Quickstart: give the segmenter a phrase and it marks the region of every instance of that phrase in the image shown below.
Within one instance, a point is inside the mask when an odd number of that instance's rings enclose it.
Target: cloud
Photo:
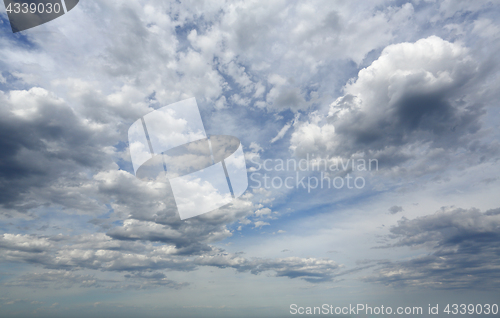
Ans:
[[[260,209],[256,211],[255,210],[255,215],[259,217],[261,216],[270,215],[272,213],[271,209],[267,208],[262,208],[264,209]]]
[[[403,208],[400,206],[393,206],[390,208],[389,209],[390,214],[395,214],[403,211]]]
[[[256,221],[255,224],[255,228],[262,228],[260,227],[271,225],[267,222],[261,221]]]
[[[476,146],[484,148],[482,151],[494,153],[498,152],[498,145],[494,144],[489,145],[481,140],[482,117],[485,113],[484,105],[473,102],[474,88],[480,82],[478,64],[470,54],[468,49],[459,42],[452,43],[435,36],[431,36],[412,43],[400,43],[387,46],[371,65],[359,71],[357,78],[350,80],[344,87],[344,94],[330,105],[328,116],[317,115],[310,116],[309,120],[297,125],[290,141],[290,149],[297,157],[305,157],[307,153],[323,156],[350,158],[354,156],[364,156],[370,158],[377,158],[384,168],[407,164],[404,171],[408,173],[423,174],[433,171],[424,171],[425,161],[432,161],[436,167],[446,168],[447,158],[461,149],[465,149],[467,153],[462,155],[476,158]],[[440,158],[436,156],[438,151]]]
[[[25,213],[29,210],[44,205],[61,205],[80,211],[103,211],[96,202],[85,195],[85,186],[78,192],[66,191],[71,187],[71,183],[87,182],[81,174],[86,168],[95,171],[110,164],[105,162],[107,157],[108,143],[113,137],[114,133],[105,126],[91,123],[81,118],[60,98],[42,88],[36,87],[27,90],[16,90],[6,93],[0,92],[0,100],[3,105],[0,118],[0,140],[1,154],[0,175],[2,179],[0,183],[0,206],[11,211],[4,214],[10,216],[17,211]],[[62,182],[65,189],[61,191]]]
[[[398,225],[391,228],[390,238],[397,241],[385,247],[407,247],[425,249],[425,255],[402,261],[390,261],[383,263],[375,275],[365,278],[366,281],[379,283],[394,287],[409,286],[415,286],[436,289],[472,289],[481,290],[498,289],[500,285],[500,276],[498,272],[500,247],[500,208],[483,212],[476,209],[444,208],[436,213],[411,220],[404,218],[398,221]]]
[[[268,82],[272,87],[266,96],[266,102],[269,108],[276,109],[276,110],[289,108],[296,111],[302,109],[306,109],[309,107],[309,103],[307,103],[304,96],[300,89],[294,85],[293,80],[288,80],[276,74],[274,74],[269,77]]]
[[[188,286],[188,283],[179,283],[175,281],[168,279],[166,275],[160,272],[150,272],[148,273],[140,272],[133,274],[128,274],[124,276],[127,280],[121,285],[114,286],[111,288],[118,289],[116,288],[123,289],[123,288],[130,289],[150,289],[164,287],[176,289],[180,289]]]
[[[0,238],[0,247],[7,250],[14,251],[18,251],[34,253],[41,253],[47,248],[52,246],[52,243],[46,238],[37,238],[36,236],[24,235],[17,234],[17,235],[5,233]]]
[[[290,142],[290,150],[298,157],[304,156],[308,153],[313,154],[319,154],[334,153],[338,143],[338,139],[335,133],[335,129],[334,125],[328,124],[320,125],[321,118],[316,112],[309,115],[310,120],[301,124],[298,124],[296,129],[292,134]]]
[[[41,265],[49,269],[62,270],[91,269],[110,271],[138,271],[154,269],[163,269],[167,268],[179,270],[193,270],[194,268],[189,259],[178,258],[174,257],[175,247],[171,245],[154,246],[150,243],[138,243],[131,241],[123,241],[115,240],[104,234],[87,235],[68,237],[60,235],[48,237],[40,237],[32,235],[16,235],[4,234],[1,242],[2,256],[1,261],[20,262]]]
[[[274,138],[270,140],[270,143],[273,143],[283,138],[284,136],[291,126],[291,123],[288,123],[283,126],[283,127]]]
[[[19,277],[4,284],[6,286],[24,286],[32,288],[47,288],[51,287],[62,288],[70,288],[76,285],[83,288],[92,287],[101,287],[99,283],[103,283],[107,281],[102,282],[93,276],[91,275],[85,275],[75,274],[71,272],[59,270],[60,271],[51,271],[39,273],[31,273],[22,275]]]
[[[254,211],[264,206],[253,204],[253,194],[248,193],[215,211],[200,216],[188,221],[181,221],[176,211],[176,205],[169,184],[152,182],[146,183],[138,180],[129,173],[122,171],[110,171],[96,175],[99,182],[99,194],[115,200],[111,205],[117,219],[124,220],[122,224],[109,229],[106,233],[111,237],[118,240],[140,241],[146,240],[174,245],[174,253],[195,255],[210,250],[209,243],[219,241],[232,235],[228,229],[228,225],[254,215]]]
[[[202,253],[198,250],[190,253],[179,253],[175,246],[166,244],[158,246],[146,242],[120,241],[103,234],[64,238],[59,236],[48,238],[42,238],[34,236],[17,236],[5,235],[0,246],[3,261],[20,262],[42,265],[51,270],[40,273],[25,274],[6,283],[7,286],[32,286],[40,288],[69,288],[74,286],[108,288],[130,288],[135,289],[165,287],[182,288],[188,284],[169,280],[160,270],[189,271],[196,270],[198,266],[231,267],[240,272],[250,272],[254,274],[269,271],[274,271],[276,277],[300,278],[313,283],[331,281],[342,266],[331,260],[310,258],[306,259],[295,257],[272,259],[247,259],[235,254],[226,253],[222,250],[210,247]],[[97,278],[92,275],[74,274],[75,270],[96,270],[112,272],[125,272],[124,280],[109,280]],[[192,259],[193,253],[202,254]]]
[[[476,18],[476,14],[461,14],[485,8],[483,4],[450,1],[422,6],[385,4],[378,2],[341,2],[332,7],[331,1],[301,2],[169,2],[153,0],[144,5],[134,0],[116,6],[113,1],[82,2],[69,19],[58,19],[17,38],[0,29],[0,90],[0,214],[5,220],[0,238],[0,260],[4,263],[24,263],[38,268],[7,282],[6,288],[37,286],[41,288],[91,287],[116,289],[183,288],[187,283],[173,281],[166,273],[196,270],[204,266],[226,267],[255,274],[263,273],[315,282],[333,282],[337,276],[357,269],[340,272],[341,265],[331,260],[312,258],[249,259],[220,250],[215,243],[250,231],[259,232],[270,223],[262,221],[276,210],[291,217],[287,232],[297,234],[291,226],[300,212],[272,191],[257,190],[214,212],[181,223],[168,185],[154,180],[146,183],[133,177],[126,132],[132,121],[159,107],[193,96],[197,98],[209,132],[239,136],[246,151],[246,159],[277,156],[279,145],[291,132],[290,149],[299,158],[307,153],[340,157],[377,157],[383,168],[408,164],[395,172],[431,173],[450,166],[457,166],[473,155],[472,164],[497,157],[498,143],[485,141],[484,103],[493,100],[496,85],[478,88],[486,69],[494,70],[493,62],[485,63],[478,51],[498,51],[474,40],[495,39],[498,35],[495,16],[464,23],[462,35],[448,35],[444,22]],[[440,245],[454,229],[430,230],[430,225],[423,223],[422,244],[404,243],[419,240],[418,232],[393,233],[402,245],[422,248],[431,253],[429,259],[381,264],[380,275],[370,279],[379,283],[433,286],[432,277],[447,287],[478,286],[488,272],[492,278],[485,286],[493,286],[498,281],[488,262],[474,274],[467,270],[468,262],[492,256],[495,247],[486,240],[482,248],[478,233],[463,241],[476,243],[480,254],[474,256],[463,243]],[[455,276],[467,268],[455,285],[432,267],[448,265]],[[409,275],[391,276],[390,266]],[[281,122],[272,120],[296,115],[294,121]],[[368,65],[355,78],[345,83],[359,68]],[[421,39],[421,32],[441,35]],[[343,88],[342,96],[325,109]],[[66,228],[58,223],[62,218],[70,225]],[[268,140],[276,146],[265,150]]]
[[[258,274],[262,272],[271,271],[275,272],[276,277],[300,278],[311,283],[316,283],[332,281],[334,277],[342,266],[331,260],[325,259],[291,257],[274,259],[258,259],[248,260],[233,254],[223,253],[209,256],[203,256],[197,259],[196,263],[200,264],[225,268],[229,267],[241,272],[249,271],[253,274]]]
[[[379,58],[368,67],[360,71],[355,82],[347,84],[345,88],[346,96],[356,96],[348,101],[344,97],[337,100],[330,108],[330,116],[335,125],[337,133],[346,137],[350,147],[366,146],[374,150],[393,145],[399,145],[412,142],[417,138],[421,141],[433,138],[432,142],[439,146],[456,147],[458,138],[465,134],[476,132],[479,128],[478,118],[482,113],[478,106],[470,105],[464,107],[453,103],[451,98],[458,93],[477,71],[477,65],[467,52],[466,48],[457,43],[451,43],[434,36],[411,43],[401,43],[386,47]],[[344,114],[345,107],[349,107],[349,112]]]
[[[320,1],[315,3],[303,4],[259,2],[255,3],[235,2],[220,9],[224,12],[211,28],[190,31],[188,37],[189,43],[207,59],[217,58],[217,68],[227,81],[224,96],[235,104],[254,106],[273,112],[306,110],[319,101],[317,92],[330,90],[317,80],[325,70],[335,68],[332,62],[351,60],[359,64],[370,51],[383,47],[390,43],[393,34],[401,25],[406,23],[413,12],[413,6],[409,4],[388,9],[381,9],[371,4],[355,5],[347,3],[339,4],[335,8],[327,9],[329,2]],[[216,13],[208,8],[207,16]]]
[[[3,261],[20,262],[35,263],[42,264],[49,263],[51,258],[49,252],[54,246],[53,242],[46,238],[40,237],[33,235],[16,235],[7,233],[0,236],[0,248],[3,252],[1,258]]]
[[[301,278],[312,283],[316,283],[328,281],[332,281],[333,277],[333,273],[342,267],[332,260],[304,259],[296,257],[287,258],[279,259],[262,264],[252,271],[254,273],[270,270],[276,271],[276,276],[278,277]]]
[[[298,113],[294,116],[296,117],[291,121],[283,126],[282,128],[274,138],[270,140],[270,143],[273,143],[283,138],[292,125],[295,125],[298,121],[300,117],[300,113]]]

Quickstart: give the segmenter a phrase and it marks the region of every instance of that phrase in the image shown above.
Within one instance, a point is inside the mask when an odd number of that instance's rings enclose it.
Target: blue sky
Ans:
[[[499,298],[500,209],[499,188],[498,74],[500,41],[499,6],[491,1],[314,1],[305,3],[284,1],[110,1],[81,1],[71,12],[40,26],[13,35],[5,11],[0,12],[0,311],[2,317],[137,317],[289,317],[291,304],[306,306],[365,304],[376,306],[423,306],[452,303],[494,304]],[[133,122],[156,109],[195,96],[207,134],[236,136],[242,142],[249,180],[289,180],[293,186],[257,187],[254,181],[240,198],[213,212],[181,221],[168,187],[134,177],[126,132]],[[275,168],[279,160],[301,162],[327,161],[329,165],[375,160],[379,168],[366,171],[355,169],[291,171]],[[297,178],[313,184],[323,176],[346,183],[349,177],[362,179],[364,186],[308,189],[296,185]],[[263,170],[265,161],[274,169]]]

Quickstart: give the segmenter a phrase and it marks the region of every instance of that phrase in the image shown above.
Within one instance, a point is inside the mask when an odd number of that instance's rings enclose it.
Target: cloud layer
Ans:
[[[404,218],[395,226],[391,228],[390,238],[396,240],[390,247],[404,247],[419,248],[427,250],[428,254],[405,261],[386,263],[377,271],[377,275],[365,279],[368,281],[397,287],[406,286],[412,286],[435,289],[455,289],[496,290],[500,287],[500,281],[499,270],[500,264],[498,256],[500,252],[500,209],[496,209],[482,212],[477,209],[443,208],[442,210],[430,215],[411,220]]]

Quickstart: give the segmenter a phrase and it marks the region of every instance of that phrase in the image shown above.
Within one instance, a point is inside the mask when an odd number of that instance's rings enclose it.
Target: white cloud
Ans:
[[[283,138],[288,130],[294,125],[297,124],[298,121],[300,117],[300,113],[297,113],[294,119],[288,123],[283,126],[283,127],[274,138],[270,140],[270,143],[273,143]]]
[[[479,137],[475,135],[481,127],[480,117],[485,113],[481,105],[474,104],[467,95],[474,92],[474,76],[478,71],[477,64],[470,55],[468,49],[458,42],[452,43],[435,36],[431,36],[413,43],[403,43],[391,45],[385,48],[378,59],[369,66],[359,71],[358,77],[349,81],[344,88],[345,94],[330,105],[328,117],[314,116],[308,121],[296,126],[290,142],[290,148],[296,156],[304,157],[307,153],[325,157],[330,156],[350,157],[354,155],[377,157],[391,165],[400,164],[413,158],[422,158],[433,159],[433,149],[450,153]],[[415,166],[415,170],[421,169]]]
[[[255,215],[259,217],[261,216],[270,215],[272,213],[271,209],[267,208],[262,208],[264,209],[260,209],[255,212]]]

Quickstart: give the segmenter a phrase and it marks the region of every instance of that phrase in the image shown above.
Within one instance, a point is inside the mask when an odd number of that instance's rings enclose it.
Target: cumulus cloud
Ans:
[[[482,116],[486,113],[483,105],[472,100],[475,85],[481,80],[476,77],[479,73],[478,65],[465,46],[459,42],[452,43],[435,36],[431,36],[412,43],[400,43],[387,46],[371,65],[359,71],[358,76],[347,83],[344,88],[344,94],[330,105],[328,116],[317,115],[297,126],[290,139],[290,149],[296,156],[305,157],[307,153],[325,157],[339,156],[345,158],[356,156],[363,156],[380,159],[382,167],[391,167],[404,164],[414,160],[413,167],[405,169],[417,173],[422,173],[425,160],[432,161],[444,168],[446,164],[446,158],[460,149],[465,149],[467,155],[476,156],[478,146],[487,152],[496,153],[499,147],[495,144],[489,145],[481,141]],[[435,155],[440,152],[440,159]]]
[[[380,57],[368,67],[360,71],[355,82],[347,84],[345,88],[346,95],[331,105],[329,116],[335,124],[336,132],[344,137],[342,141],[351,149],[366,146],[375,151],[391,145],[399,145],[411,142],[429,140],[441,147],[456,147],[458,138],[465,134],[474,133],[479,129],[478,117],[483,113],[477,105],[462,105],[454,103],[452,97],[460,97],[460,91],[467,82],[472,79],[477,69],[477,65],[461,44],[448,42],[434,36],[414,42],[391,45],[384,49]],[[348,113],[342,112],[347,108]]]
[[[255,215],[257,216],[261,216],[270,215],[272,213],[271,209],[267,208],[262,208],[264,209],[260,209],[256,211],[255,210]]]

